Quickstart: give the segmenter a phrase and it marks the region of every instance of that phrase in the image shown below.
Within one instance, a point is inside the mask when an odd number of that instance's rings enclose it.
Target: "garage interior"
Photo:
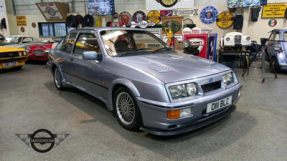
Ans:
[[[262,66],[261,38],[269,38],[270,32],[275,29],[282,29],[287,28],[285,15],[279,18],[263,18],[264,5],[259,6],[260,10],[257,21],[251,21],[251,7],[238,7],[233,15],[242,15],[244,18],[241,29],[234,29],[233,26],[224,29],[218,26],[216,18],[211,24],[204,23],[199,13],[207,6],[214,6],[219,13],[229,11],[229,1],[194,0],[190,0],[193,4],[191,9],[198,9],[198,15],[189,16],[198,29],[210,29],[212,33],[217,33],[216,50],[212,58],[206,56],[206,59],[220,63],[232,68],[243,88],[240,99],[236,105],[236,109],[233,113],[222,119],[204,127],[182,134],[171,136],[158,136],[141,131],[130,131],[122,128],[113,112],[108,110],[106,104],[94,97],[75,88],[68,88],[64,91],[57,90],[51,73],[47,68],[46,61],[27,60],[25,65],[20,69],[9,68],[0,70],[0,160],[145,160],[286,160],[287,140],[287,105],[286,94],[287,72],[282,70],[276,73],[277,79],[271,71],[269,61]],[[16,35],[28,35],[36,38],[40,41],[47,40],[53,42],[56,35],[45,36],[40,26],[46,23],[62,23],[66,25],[66,19],[55,22],[45,19],[35,3],[53,3],[57,1],[41,0],[35,1],[11,0],[0,0],[0,19],[5,18],[7,27],[0,30],[1,34],[7,38]],[[253,54],[236,56],[236,65],[230,65],[220,61],[220,50],[225,50],[221,43],[221,38],[231,32],[239,32],[250,37],[259,44],[260,55]],[[16,134],[31,134],[39,129],[48,129],[54,134],[70,134],[48,153],[38,153],[18,138]],[[123,0],[119,1],[114,0],[114,10],[119,14],[124,11],[128,11],[131,15],[138,10],[149,13],[146,4],[149,0]],[[89,14],[88,1],[66,0],[60,0],[56,2],[66,4],[69,10],[64,17],[79,14],[83,16]],[[118,25],[118,21],[111,15],[94,15],[95,27],[106,27],[109,21]],[[184,52],[184,40],[176,42],[174,47],[177,52]],[[26,26],[17,25],[17,19],[18,15],[26,17]],[[268,0],[266,5],[271,4],[284,4],[286,9],[287,3],[280,0]],[[67,35],[70,30],[65,26],[65,33],[61,33],[58,37]],[[168,33],[163,29],[160,34],[168,37]],[[248,75],[242,76],[244,70],[248,70]],[[272,19],[276,20],[276,25],[270,24]],[[254,56],[256,57],[249,68],[248,66]],[[96,24],[96,20],[102,21],[100,25]],[[36,23],[36,27],[32,27],[32,23]],[[245,49],[241,53],[248,53]],[[240,63],[247,64],[240,67]],[[167,9],[180,9],[172,7]],[[194,30],[186,30],[192,33]],[[183,33],[180,38],[184,39]],[[230,49],[230,53],[235,51]]]

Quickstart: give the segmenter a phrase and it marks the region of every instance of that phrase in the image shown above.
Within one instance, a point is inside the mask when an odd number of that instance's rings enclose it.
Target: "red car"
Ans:
[[[27,47],[30,49],[26,49],[29,55],[29,59],[37,61],[48,61],[48,56],[46,50],[48,50],[52,48],[53,43],[48,43],[50,44],[42,44],[34,45]]]

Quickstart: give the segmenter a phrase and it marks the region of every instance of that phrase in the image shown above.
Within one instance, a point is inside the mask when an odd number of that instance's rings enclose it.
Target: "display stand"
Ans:
[[[245,67],[244,62],[247,55],[248,57],[248,62],[250,62],[250,56],[252,53],[251,51],[244,49],[246,48],[241,48],[241,50],[228,50],[220,49],[219,52],[217,59],[217,62],[222,63],[223,61],[223,56],[226,55],[234,55],[238,56],[237,55],[241,57],[242,58],[243,56],[243,59],[240,59],[244,61],[242,63],[241,66],[243,66],[243,70],[245,70]],[[250,66],[246,65],[246,69],[249,73],[249,67]]]

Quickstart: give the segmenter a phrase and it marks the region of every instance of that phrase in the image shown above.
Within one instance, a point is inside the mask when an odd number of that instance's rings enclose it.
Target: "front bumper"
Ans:
[[[41,55],[29,54],[29,59],[31,59],[37,61],[48,61],[47,53],[46,55]]]
[[[204,96],[201,98],[183,102],[180,104],[177,103],[175,107],[175,104],[171,103],[166,104],[166,106],[162,106],[162,104],[156,103],[153,101],[148,101],[144,99],[138,97],[138,104],[142,115],[143,123],[143,127],[141,127],[141,130],[155,135],[168,136],[175,135],[183,133],[194,130],[212,123],[217,121],[225,117],[234,111],[236,108],[235,104],[236,104],[240,97],[238,92],[242,89],[242,85],[243,84],[239,83],[232,87],[225,90],[212,95]],[[233,100],[232,101],[232,105],[209,114],[206,113],[207,105],[209,103],[217,101],[232,95]],[[189,117],[177,119],[167,119],[167,111],[171,110],[180,109],[185,109],[190,107],[193,114]]]
[[[0,59],[0,69],[4,69],[11,68],[19,66],[24,66],[26,61],[28,60],[28,57],[24,56],[26,57],[22,57],[6,58]],[[4,63],[10,62],[14,62],[17,61],[18,65],[4,67],[3,64]]]

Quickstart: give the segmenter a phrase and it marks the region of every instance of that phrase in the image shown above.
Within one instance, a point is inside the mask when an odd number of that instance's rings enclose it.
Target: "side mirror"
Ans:
[[[83,53],[83,59],[86,60],[99,60],[100,56],[97,52],[93,51],[87,51]]]

